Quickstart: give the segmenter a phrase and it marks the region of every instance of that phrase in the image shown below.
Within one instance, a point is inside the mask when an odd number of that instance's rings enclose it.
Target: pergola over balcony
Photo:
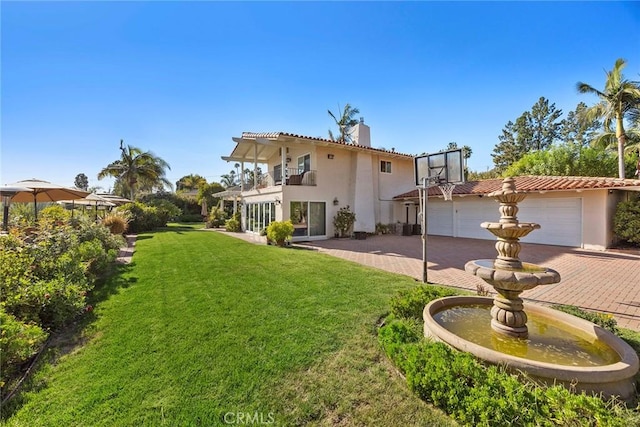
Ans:
[[[315,171],[308,171],[301,173],[296,169],[286,168],[286,153],[283,148],[300,141],[297,136],[277,132],[273,133],[243,133],[241,138],[232,138],[236,145],[230,156],[223,156],[222,160],[241,163],[241,174],[240,181],[242,185],[241,192],[251,188],[259,188],[276,185],[315,185]],[[266,164],[276,156],[281,156],[280,165],[274,169],[263,174],[262,179],[257,178],[257,164]],[[254,163],[254,183],[245,183],[244,163]]]

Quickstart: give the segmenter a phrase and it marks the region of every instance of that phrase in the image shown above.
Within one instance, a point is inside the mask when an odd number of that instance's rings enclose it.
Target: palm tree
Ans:
[[[100,171],[97,178],[100,180],[106,177],[112,177],[116,178],[116,183],[114,187],[120,190],[121,195],[128,196],[131,200],[135,200],[136,193],[140,190],[145,190],[162,189],[166,186],[172,189],[172,185],[165,176],[166,170],[170,168],[169,164],[161,158],[156,156],[149,151],[144,152],[139,148],[128,145],[125,147],[122,139],[120,142],[121,158],[111,163]]]
[[[225,174],[221,175],[221,179],[220,183],[226,188],[228,188],[232,187],[236,185],[236,172],[232,169],[229,174]]]
[[[346,143],[351,143],[352,141],[351,135],[347,132],[359,122],[355,118],[355,116],[360,113],[358,108],[352,108],[348,102],[345,106],[339,120],[329,109],[328,112],[329,116],[333,119],[338,127],[340,133],[337,142]],[[331,140],[336,141],[332,131],[329,129],[329,136]],[[340,108],[338,105],[338,111]]]
[[[202,185],[206,184],[207,182],[205,178],[197,174],[191,174],[182,177],[176,183],[176,191],[187,190],[191,190],[198,189]]]
[[[631,112],[637,109],[640,102],[640,87],[637,82],[626,80],[621,72],[626,65],[625,59],[620,58],[616,60],[612,70],[605,72],[607,76],[603,92],[583,82],[577,82],[577,89],[579,93],[596,94],[601,101],[585,110],[584,119],[588,120],[603,119],[604,132],[594,138],[594,143],[598,145],[604,144],[609,145],[617,141],[619,178],[625,179],[625,167],[624,154],[628,136],[624,127],[624,122]],[[615,132],[611,129],[615,122]]]

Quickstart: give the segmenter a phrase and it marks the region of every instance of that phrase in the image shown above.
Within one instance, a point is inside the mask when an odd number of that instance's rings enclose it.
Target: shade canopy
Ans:
[[[66,187],[46,181],[33,178],[34,179],[20,181],[6,186],[27,189],[27,191],[17,191],[11,198],[11,202],[24,202],[22,203],[34,202],[35,212],[35,216],[37,220],[37,202],[55,202],[61,200],[69,200],[82,199],[88,196],[89,192],[75,188]]]
[[[91,192],[87,197],[81,199],[77,199],[59,200],[58,203],[68,203],[76,205],[91,206],[100,206],[113,207],[117,205],[110,201],[105,198]]]

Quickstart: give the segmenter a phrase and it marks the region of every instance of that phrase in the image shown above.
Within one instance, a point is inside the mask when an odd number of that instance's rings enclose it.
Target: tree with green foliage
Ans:
[[[555,104],[550,104],[546,98],[540,97],[538,101],[533,105],[530,111],[525,111],[515,122],[509,121],[498,138],[500,142],[494,147],[493,153],[494,163],[498,172],[504,171],[508,166],[517,161],[528,152],[547,149],[560,138],[562,124],[559,120],[563,111],[556,109]]]
[[[189,174],[179,179],[176,183],[176,191],[185,191],[194,190],[198,189],[201,185],[208,183],[205,178],[197,174]]]
[[[236,172],[232,169],[229,174],[225,174],[221,175],[221,184],[226,188],[232,187],[236,185],[237,185],[236,180]]]
[[[546,98],[540,97],[538,101],[533,105],[530,111],[523,113],[523,126],[519,131],[519,137],[525,139],[523,142],[527,147],[527,151],[548,149],[559,138],[562,124],[559,120],[562,114],[562,110],[556,109],[555,104],[550,104]]]
[[[219,183],[215,182],[211,183],[206,183],[202,185],[198,188],[197,203],[202,204],[205,199],[208,207],[214,206],[218,203],[219,199],[215,194],[224,191],[225,187]]]
[[[617,176],[617,156],[609,150],[593,147],[583,147],[578,144],[567,143],[554,146],[547,150],[534,151],[526,154],[507,168],[502,175],[507,176],[534,175],[553,176],[592,176],[613,177]],[[634,163],[632,157],[628,155],[627,168],[634,168]]]
[[[86,191],[88,188],[88,178],[84,173],[80,173],[75,177],[74,182],[74,184],[76,188],[81,189]]]
[[[328,110],[327,111],[329,115],[335,122],[338,127],[339,132],[337,140],[331,130],[328,131],[330,140],[345,143],[352,143],[353,141],[351,136],[348,131],[359,122],[355,117],[360,113],[358,108],[351,107],[351,105],[347,103],[340,114],[340,108],[338,105],[338,113],[337,115]]]
[[[566,143],[572,143],[581,146],[587,146],[592,141],[599,131],[603,124],[597,119],[585,119],[585,111],[589,108],[584,102],[580,102],[574,111],[570,111],[562,121],[562,125],[560,133],[560,140]]]
[[[637,198],[622,202],[617,205],[616,213],[614,219],[614,231],[617,236],[627,242],[640,245],[640,198]]]
[[[165,186],[172,188],[172,184],[166,179],[166,170],[170,168],[169,164],[161,158],[148,151],[145,152],[138,148],[130,145],[125,146],[122,139],[120,143],[121,157],[104,168],[98,173],[98,180],[108,177],[114,177],[116,180],[114,187],[116,194],[135,200],[136,194],[141,191],[151,191],[155,189],[163,190]]]
[[[612,70],[606,72],[605,88],[601,91],[586,83],[578,82],[577,89],[579,93],[596,95],[601,101],[585,110],[583,117],[587,120],[603,119],[604,132],[595,137],[594,143],[603,146],[610,146],[617,142],[618,166],[619,178],[625,178],[625,167],[624,154],[627,142],[627,133],[625,129],[625,119],[632,119],[640,103],[640,87],[638,82],[625,79],[622,71],[626,65],[626,61],[619,57],[616,61]]]
[[[518,134],[517,125],[511,121],[509,121],[502,130],[502,134],[498,138],[500,142],[494,147],[492,156],[496,172],[500,173],[506,169],[510,165],[520,159],[526,152],[525,146],[519,141],[517,136]]]

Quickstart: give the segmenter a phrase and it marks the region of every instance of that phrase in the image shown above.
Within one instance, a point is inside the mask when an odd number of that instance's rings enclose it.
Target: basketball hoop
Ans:
[[[452,194],[454,189],[456,185],[452,183],[445,183],[438,185],[438,186],[444,197],[445,202],[446,201],[451,201],[452,199]]]

